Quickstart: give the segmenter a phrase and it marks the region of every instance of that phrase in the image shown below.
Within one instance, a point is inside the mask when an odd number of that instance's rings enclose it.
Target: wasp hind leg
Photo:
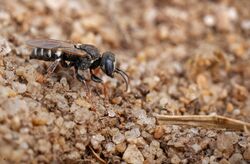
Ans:
[[[61,59],[59,59],[61,58],[57,59],[51,64],[47,70],[47,75],[45,76],[49,77],[55,70],[60,63]]]

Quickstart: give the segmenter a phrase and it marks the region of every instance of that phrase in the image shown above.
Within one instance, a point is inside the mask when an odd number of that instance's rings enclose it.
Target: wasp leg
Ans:
[[[97,83],[101,83],[104,81],[102,79],[98,77],[94,74],[92,69],[90,69],[91,79],[93,81]]]
[[[60,58],[58,59],[57,59],[51,64],[47,70],[47,76],[50,76],[55,70],[59,64],[61,60]]]
[[[79,74],[78,69],[75,65],[75,73],[76,77],[79,81],[83,83],[87,91],[88,92],[89,92],[89,88],[86,82],[86,80],[84,76]]]

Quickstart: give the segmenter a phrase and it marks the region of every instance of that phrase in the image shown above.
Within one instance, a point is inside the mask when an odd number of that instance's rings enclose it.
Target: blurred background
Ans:
[[[21,128],[23,119],[37,114],[39,110],[45,111],[43,118],[48,118],[46,112],[54,108],[58,109],[71,108],[74,101],[78,96],[83,97],[83,88],[79,82],[72,82],[69,76],[63,75],[51,80],[47,88],[41,84],[41,78],[44,74],[46,66],[43,61],[29,60],[30,51],[25,44],[26,40],[37,38],[48,38],[93,44],[103,52],[109,50],[115,53],[120,68],[127,72],[130,78],[130,92],[125,94],[123,91],[124,85],[120,79],[111,79],[101,75],[109,89],[110,103],[118,109],[126,110],[143,109],[143,113],[151,116],[152,113],[176,115],[197,114],[217,114],[250,122],[250,99],[249,95],[250,81],[250,0],[244,0],[237,1],[231,0],[148,0],[144,1],[124,0],[34,0],[0,0],[0,40],[1,52],[0,61],[1,85],[0,89],[2,93],[0,104],[0,120],[10,129],[15,113],[8,113],[8,109],[29,110],[33,109],[37,112],[30,114],[17,115],[18,125],[12,129]],[[100,92],[101,86],[89,81],[92,91]],[[62,87],[77,92],[73,96],[68,93],[61,93]],[[56,90],[57,96],[46,94],[50,88]],[[100,97],[96,96],[93,100],[101,103],[105,104]],[[40,152],[49,153],[46,149],[38,148]],[[12,94],[21,96],[10,100]],[[92,134],[98,133],[98,128],[94,128]],[[6,116],[10,117],[11,122],[5,120]],[[64,115],[59,112],[52,116]],[[41,124],[35,121],[31,125]],[[80,106],[87,106],[80,102]],[[37,155],[32,153],[28,157]],[[125,113],[124,120],[128,119]],[[24,99],[28,96],[32,99]],[[131,118],[135,117],[132,113]],[[3,132],[0,137],[4,136]]]

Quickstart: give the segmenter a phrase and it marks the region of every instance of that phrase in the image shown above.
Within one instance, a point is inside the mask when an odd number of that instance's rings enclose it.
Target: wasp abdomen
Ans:
[[[61,51],[57,50],[57,51],[49,49],[39,48],[34,48],[31,54],[30,58],[32,59],[36,59],[48,61],[53,61],[61,57],[62,53]]]

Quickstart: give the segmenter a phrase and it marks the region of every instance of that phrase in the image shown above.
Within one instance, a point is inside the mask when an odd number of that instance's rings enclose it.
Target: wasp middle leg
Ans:
[[[86,80],[84,76],[79,74],[78,69],[78,67],[76,66],[74,66],[75,70],[75,75],[78,80],[83,83],[87,91],[88,92],[89,92],[89,88],[86,82]]]

